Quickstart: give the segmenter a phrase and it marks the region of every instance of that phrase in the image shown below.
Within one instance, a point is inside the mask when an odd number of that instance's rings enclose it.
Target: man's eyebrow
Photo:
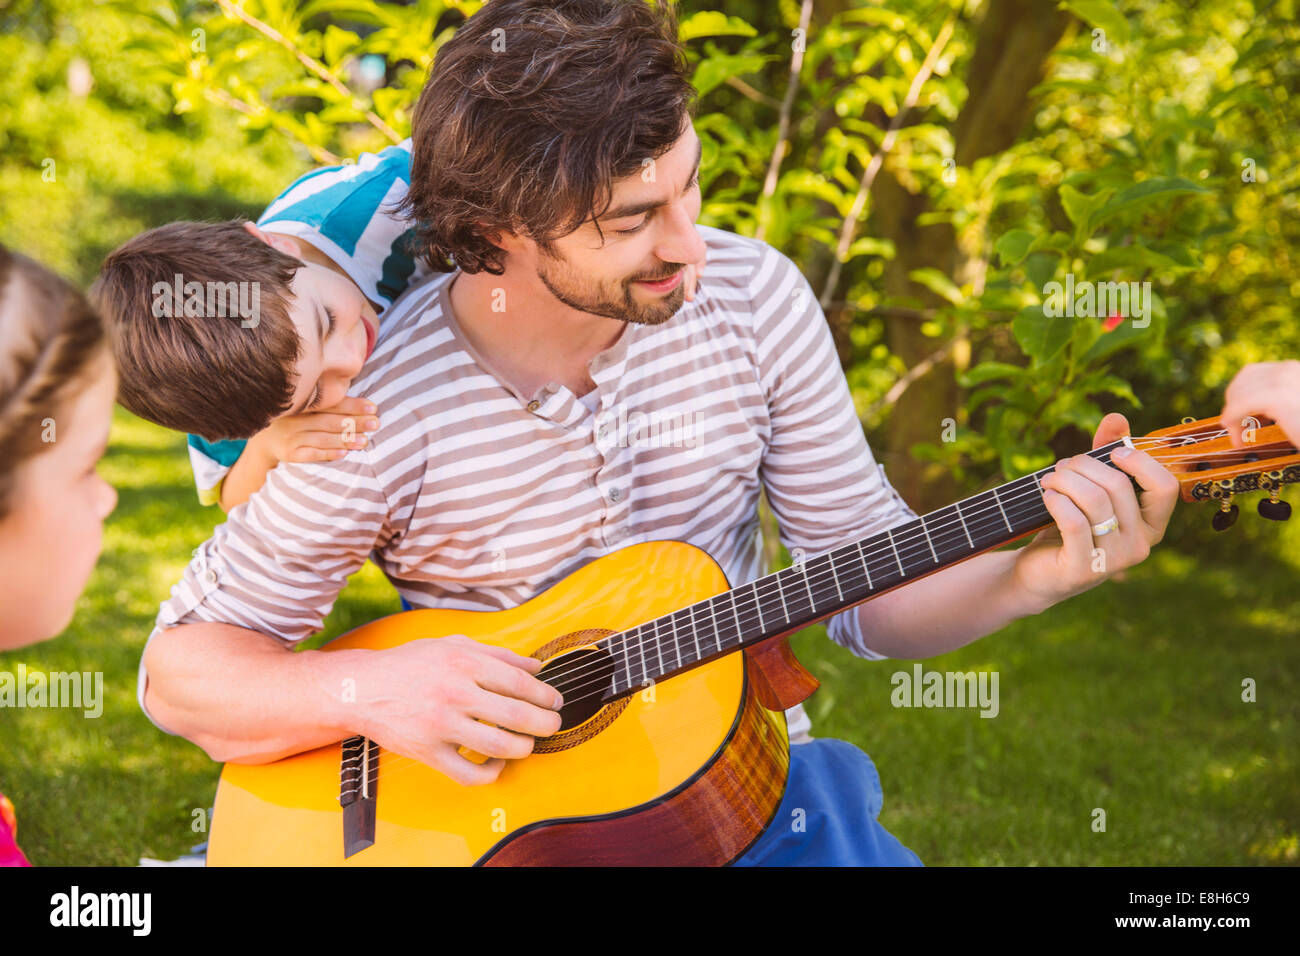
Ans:
[[[640,203],[625,205],[609,211],[601,216],[600,220],[612,220],[630,217],[665,205],[665,201],[650,201]],[[697,140],[697,154],[691,175],[688,179],[688,184],[693,181],[700,168],[702,159],[702,140]]]

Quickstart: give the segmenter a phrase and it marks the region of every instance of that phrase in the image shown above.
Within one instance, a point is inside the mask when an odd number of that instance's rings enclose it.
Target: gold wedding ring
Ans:
[[[1104,522],[1092,525],[1092,531],[1094,538],[1103,536],[1119,528],[1118,518],[1113,515]]]

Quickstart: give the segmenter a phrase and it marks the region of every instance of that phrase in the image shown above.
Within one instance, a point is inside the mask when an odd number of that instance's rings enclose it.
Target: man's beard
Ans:
[[[539,258],[538,277],[557,299],[572,308],[588,313],[641,325],[657,325],[668,321],[681,307],[685,300],[684,280],[669,293],[648,304],[636,300],[633,282],[640,280],[652,281],[668,278],[682,269],[684,265],[676,263],[665,263],[658,274],[637,276],[614,283],[601,283],[595,286],[582,281],[564,259],[548,253],[544,248]]]

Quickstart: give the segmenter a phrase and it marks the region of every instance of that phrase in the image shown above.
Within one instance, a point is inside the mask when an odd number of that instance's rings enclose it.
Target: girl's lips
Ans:
[[[684,273],[684,269],[665,279],[656,281],[636,280],[638,284],[650,291],[659,294],[670,292],[681,282]]]

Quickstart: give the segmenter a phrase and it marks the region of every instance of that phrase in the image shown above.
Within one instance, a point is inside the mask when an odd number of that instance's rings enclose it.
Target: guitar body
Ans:
[[[374,844],[345,858],[340,793],[341,745],[335,744],[264,765],[225,765],[218,788],[207,860],[212,865],[720,865],[738,858],[770,823],[783,795],[789,759],[784,714],[762,706],[747,651],[718,658],[607,705],[549,738],[538,739],[534,754],[507,764],[494,784],[465,787],[423,764],[380,749],[375,796]],[[324,649],[389,648],[412,640],[458,633],[545,660],[588,651],[596,641],[727,590],[725,575],[708,554],[679,542],[649,542],[602,557],[519,607],[496,612],[419,609],[380,619],[339,638]]]

